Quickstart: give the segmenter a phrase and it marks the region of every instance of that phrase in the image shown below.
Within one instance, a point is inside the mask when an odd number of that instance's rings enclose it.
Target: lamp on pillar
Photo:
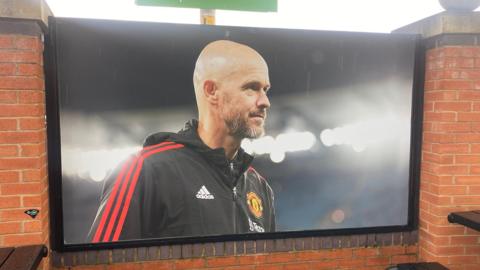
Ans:
[[[474,10],[480,6],[480,0],[439,0],[440,3],[443,8],[447,11],[458,11],[469,12]]]

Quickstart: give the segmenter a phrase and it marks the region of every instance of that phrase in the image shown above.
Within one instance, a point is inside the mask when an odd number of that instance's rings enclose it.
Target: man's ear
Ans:
[[[216,83],[212,80],[205,80],[203,86],[203,92],[208,102],[213,103],[217,103],[218,101],[218,88]]]

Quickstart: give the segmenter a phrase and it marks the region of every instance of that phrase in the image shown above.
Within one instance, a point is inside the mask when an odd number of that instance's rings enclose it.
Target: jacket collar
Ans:
[[[197,132],[198,124],[198,120],[193,119],[186,123],[184,128],[177,133],[169,133],[161,132],[148,136],[144,144],[146,146],[156,144],[165,141],[171,141],[182,144],[192,149],[201,155],[210,162],[219,167],[228,175],[232,174],[236,179],[247,170],[253,160],[253,157],[245,152],[242,148],[239,148],[237,154],[233,160],[229,161],[226,157],[224,149],[220,148],[213,149],[209,147],[202,141]],[[233,163],[233,173],[230,167]]]

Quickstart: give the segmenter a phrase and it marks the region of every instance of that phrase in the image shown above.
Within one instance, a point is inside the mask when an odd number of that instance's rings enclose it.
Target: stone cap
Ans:
[[[421,20],[405,26],[392,31],[393,33],[421,34],[423,38],[427,38],[443,34],[470,34],[474,33],[476,34],[480,33],[480,12],[468,12],[447,11],[439,13]]]
[[[44,0],[0,0],[0,19],[6,18],[11,19],[17,19],[34,20],[38,21],[42,24],[42,28],[48,26],[48,17],[53,15],[52,11]]]

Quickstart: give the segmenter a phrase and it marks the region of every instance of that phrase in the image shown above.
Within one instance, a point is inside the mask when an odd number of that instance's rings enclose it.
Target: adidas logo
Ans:
[[[214,196],[208,191],[204,185],[203,185],[199,191],[198,192],[197,191],[196,198],[201,199],[214,199]]]

